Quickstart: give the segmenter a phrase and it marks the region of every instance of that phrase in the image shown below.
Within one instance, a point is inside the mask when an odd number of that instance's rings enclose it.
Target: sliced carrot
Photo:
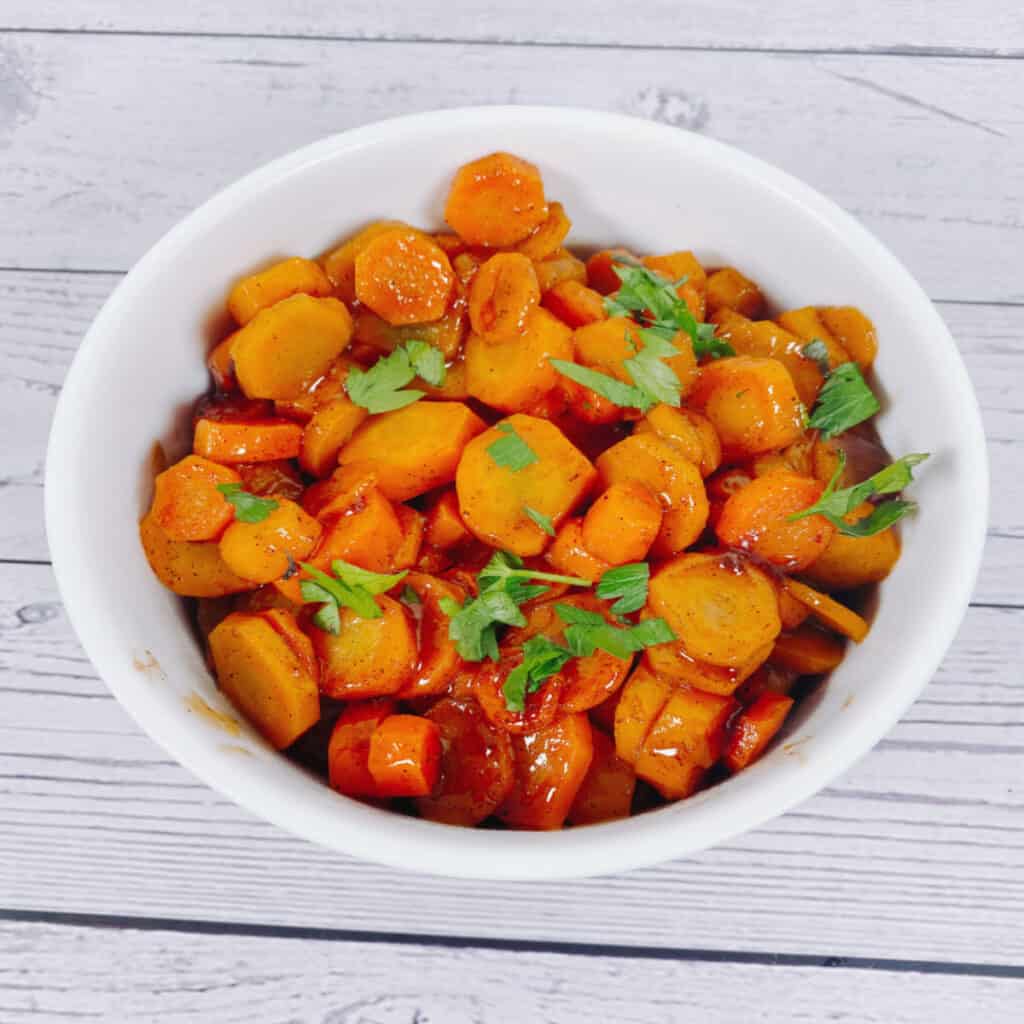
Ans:
[[[583,539],[583,518],[575,518],[565,521],[558,531],[545,555],[547,562],[559,573],[583,578],[595,583],[613,566],[592,554],[586,546]]]
[[[593,758],[568,814],[568,823],[574,825],[585,825],[629,817],[636,785],[636,775],[632,766],[617,756],[614,743],[608,736],[597,730],[592,730]]]
[[[642,262],[646,266],[672,281],[684,280],[677,288],[677,293],[687,304],[693,316],[700,321],[705,320],[707,276],[703,267],[691,251],[677,251],[672,253],[645,257]]]
[[[238,324],[244,325],[251,321],[259,312],[290,296],[301,293],[322,297],[332,294],[331,282],[318,264],[308,259],[294,257],[277,263],[260,272],[241,279],[234,286],[228,296],[227,307]]]
[[[396,704],[393,700],[380,698],[371,700],[357,701],[348,704],[334,726],[328,746],[328,765],[329,781],[332,788],[348,796],[367,798],[378,797],[376,784],[369,770],[368,763],[371,738],[379,724],[395,712]]]
[[[334,294],[345,303],[351,304],[356,299],[355,286],[355,261],[360,252],[374,239],[380,235],[398,228],[409,230],[416,230],[401,221],[383,220],[373,222],[322,257],[320,261],[334,288]]]
[[[869,537],[848,536],[837,532],[820,556],[802,574],[811,584],[828,591],[845,591],[883,580],[891,571],[899,558],[900,546],[895,529],[889,528]],[[870,513],[874,506],[866,502],[846,518],[852,524]]]
[[[222,464],[250,463],[295,458],[301,450],[302,430],[300,425],[284,420],[254,420],[234,421],[219,419],[200,418],[195,425],[193,450],[196,454]]]
[[[370,739],[368,766],[379,797],[420,797],[429,794],[437,784],[440,775],[441,757],[440,732],[436,723],[424,717],[407,714],[396,714],[386,718],[377,726]]]
[[[592,731],[586,714],[563,714],[549,725],[535,732],[512,737],[515,765],[515,780],[510,794],[498,811],[498,817],[509,827],[520,829],[551,830],[562,826],[582,784],[593,757]]]
[[[445,209],[445,220],[470,245],[498,247],[512,245],[522,241],[549,216],[540,172],[534,165],[509,153],[497,152],[463,165],[456,173],[449,192]]]
[[[221,556],[230,568],[239,575],[256,583],[268,583],[285,575],[294,564],[308,557],[318,542],[322,532],[321,524],[295,503],[285,499],[278,499],[277,507],[260,522],[250,523],[236,520],[226,530],[219,543]]]
[[[309,674],[303,661],[264,616],[235,612],[225,618],[210,634],[209,642],[219,686],[252,724],[277,749],[284,749],[319,719],[320,711],[316,682]]]
[[[507,705],[504,689],[509,673],[522,662],[521,650],[506,647],[499,662],[482,662],[473,679],[472,692],[486,717],[495,727],[510,733],[520,735],[542,729],[554,721],[559,709],[562,681],[559,675],[551,676],[537,691],[526,694],[523,711],[510,710]]]
[[[302,505],[308,513],[324,520],[351,511],[371,488],[376,488],[378,481],[377,473],[372,461],[362,461],[338,467],[329,477],[309,486],[302,495]]]
[[[428,509],[425,539],[427,543],[441,550],[453,547],[465,541],[471,536],[463,521],[459,511],[458,498],[454,488],[441,493]]]
[[[355,260],[355,290],[357,299],[391,324],[410,324],[437,320],[445,314],[454,284],[454,275],[447,256],[428,236],[413,230],[397,228],[378,235],[366,244]]]
[[[473,700],[447,699],[436,702],[424,716],[438,726],[442,747],[440,780],[433,793],[416,801],[416,809],[420,816],[428,820],[471,827],[488,818],[507,797],[514,781],[513,751],[509,734],[491,725]]]
[[[596,252],[588,260],[586,266],[588,284],[600,294],[605,295],[618,291],[621,285],[621,281],[614,269],[614,263],[619,262],[634,263],[638,262],[636,257],[627,250],[620,248],[614,248]]]
[[[647,649],[644,655],[644,663],[659,677],[711,693],[729,696],[762,665],[772,652],[774,642],[770,641],[759,648],[742,664],[735,667],[715,665],[693,658],[678,641],[654,645]],[[645,610],[640,618],[648,618],[650,613]]]
[[[577,328],[606,319],[603,298],[600,293],[575,280],[567,280],[556,285],[547,291],[543,297],[542,305],[571,328]]]
[[[403,541],[402,527],[391,503],[375,488],[371,488],[353,502],[346,511],[332,511],[330,516],[324,516],[325,528],[321,543],[311,559],[312,565],[329,572],[332,560],[339,559],[375,572],[392,572]]]
[[[766,692],[757,698],[750,706],[743,710],[732,724],[724,755],[724,761],[729,770],[734,774],[746,767],[763,755],[771,741],[781,728],[794,703],[793,699],[781,694]]]
[[[498,253],[488,259],[474,276],[469,292],[469,316],[471,325],[476,334],[493,341],[515,338],[525,332],[529,315],[540,299],[540,291],[532,261],[520,253]]]
[[[868,623],[858,614],[826,595],[796,580],[787,580],[785,584],[786,592],[809,609],[818,620],[828,627],[857,642],[862,641],[869,631]]]
[[[818,310],[820,318],[836,340],[861,369],[868,369],[872,364],[877,354],[878,347],[876,331],[871,320],[855,307],[825,307]]]
[[[337,464],[338,456],[342,448],[367,418],[367,411],[349,400],[346,396],[338,395],[335,399],[318,410],[306,425],[303,432],[299,460],[303,468],[313,476],[322,477],[331,472]]]
[[[157,476],[154,483],[155,491],[150,512],[168,538],[178,541],[201,541],[216,539],[233,519],[233,508],[218,488],[222,484],[240,483],[241,479],[238,472],[199,456],[189,455]]]
[[[805,624],[790,632],[778,636],[770,658],[774,663],[793,670],[802,675],[815,675],[827,673],[839,665],[843,658],[845,643],[835,637],[809,624]]]
[[[776,319],[780,325],[800,338],[806,343],[817,340],[823,343],[827,351],[830,369],[834,369],[839,365],[851,361],[850,356],[828,328],[815,307],[804,307],[782,313]]]
[[[815,479],[784,471],[777,471],[756,479],[728,499],[722,509],[715,527],[717,536],[725,545],[742,549],[789,572],[797,572],[812,564],[826,548],[835,532],[835,527],[822,516],[814,515],[794,520],[790,517],[814,505],[824,492],[824,485]]]
[[[779,634],[780,624],[775,589],[766,574],[741,558],[708,554],[685,554],[667,563],[652,576],[649,587],[649,609],[665,619],[688,654],[695,659],[727,667],[743,666]]]
[[[551,255],[561,247],[571,228],[571,223],[562,204],[558,202],[549,202],[547,216],[526,238],[515,244],[515,250],[535,261],[543,260]]]
[[[542,295],[561,283],[567,281],[576,281],[585,285],[587,278],[586,265],[566,249],[560,248],[544,259],[535,262],[535,270]]]
[[[393,558],[393,567],[397,570],[410,569],[418,560],[423,541],[425,526],[425,516],[416,509],[404,504],[396,504],[393,509],[398,520],[402,535],[402,540]]]
[[[291,460],[274,460],[266,462],[235,464],[233,468],[241,478],[243,489],[252,494],[264,497],[284,498],[294,501],[300,501],[306,486]]]
[[[403,587],[408,587],[416,594],[418,601],[408,606],[417,628],[418,654],[416,668],[399,693],[399,697],[406,700],[441,695],[446,691],[452,678],[463,663],[449,634],[449,617],[441,607],[441,600],[450,599],[461,605],[466,600],[466,591],[455,583],[420,572],[410,572],[403,582]]]
[[[689,409],[677,408],[664,404],[659,404],[649,411],[634,427],[634,434],[654,433],[673,446],[698,467],[702,477],[707,478],[719,468],[722,458],[721,445],[714,427],[706,417]]]
[[[595,556],[612,565],[643,561],[660,530],[662,521],[662,508],[645,484],[635,480],[625,480],[608,487],[588,510],[583,520],[582,535],[584,546]]]
[[[672,684],[652,672],[641,663],[631,674],[621,691],[614,718],[614,737],[618,756],[630,764],[635,764],[645,740],[654,722],[667,702],[673,690]]]
[[[708,275],[706,297],[708,313],[713,314],[722,307],[732,309],[749,318],[754,318],[761,312],[764,301],[762,293],[756,284],[735,268],[725,267]]]

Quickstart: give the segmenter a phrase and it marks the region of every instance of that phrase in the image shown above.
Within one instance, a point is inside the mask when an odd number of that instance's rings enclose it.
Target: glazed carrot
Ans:
[[[425,515],[416,509],[404,504],[396,504],[393,509],[398,520],[402,536],[401,542],[393,558],[392,564],[395,570],[410,569],[418,560],[423,541],[425,529]]]
[[[669,443],[699,468],[702,477],[708,477],[720,466],[722,458],[721,444],[713,426],[706,417],[687,408],[677,408],[661,403],[652,409],[634,426],[634,434],[653,433]]]
[[[788,578],[782,577],[774,580],[778,601],[781,626],[783,631],[787,631],[795,629],[806,621],[810,613],[809,608],[790,593],[787,587]]]
[[[221,484],[240,483],[241,477],[234,470],[198,456],[189,455],[157,476],[154,482],[155,491],[150,513],[169,539],[179,541],[202,541],[216,539],[233,519],[233,509],[218,488]]]
[[[321,297],[330,295],[332,291],[331,282],[319,265],[311,260],[295,257],[277,263],[260,272],[241,279],[234,286],[228,296],[227,307],[239,326],[247,324],[261,311],[290,296],[301,293]]]
[[[573,518],[565,521],[558,531],[544,557],[552,568],[561,574],[579,577],[596,583],[606,571],[612,568],[611,564],[600,559],[590,552],[583,541],[583,518]]]
[[[607,449],[596,461],[602,484],[606,487],[629,480],[641,483],[657,498],[663,509],[662,523],[652,550],[656,557],[670,556],[687,548],[699,538],[707,522],[709,507],[704,485],[698,468],[670,443],[652,433],[633,435]]]
[[[760,696],[766,693],[788,696],[799,676],[798,672],[770,661],[764,664],[742,684],[736,692],[737,699],[746,706],[753,704]]]
[[[391,324],[366,307],[359,308],[354,315],[353,333],[351,350],[354,358],[369,364],[411,340],[423,341],[441,351],[447,361],[454,359],[457,355],[467,330],[466,302],[461,295],[461,291],[458,287],[453,292],[447,309],[440,318],[428,323]]]
[[[371,700],[355,701],[348,704],[334,726],[328,746],[328,773],[331,787],[344,794],[355,797],[372,798],[378,796],[376,784],[369,770],[368,764],[371,739],[379,724],[395,712],[397,706],[393,700],[381,698]]]
[[[636,785],[636,776],[632,766],[617,756],[614,743],[608,736],[597,730],[592,730],[593,758],[568,814],[567,821],[573,825],[584,825],[629,817]]]
[[[193,449],[196,454],[215,462],[226,464],[249,463],[295,458],[301,450],[302,430],[300,425],[285,420],[239,421],[220,420],[201,418],[195,424]]]
[[[207,365],[213,378],[216,389],[221,392],[227,392],[235,390],[238,385],[235,377],[232,353],[232,348],[235,338],[234,332],[214,347],[207,357]]]
[[[446,312],[454,283],[454,275],[447,256],[429,237],[412,230],[397,228],[378,235],[366,244],[355,260],[355,289],[357,299],[391,324],[407,324],[438,320]]]
[[[642,659],[645,665],[659,677],[672,682],[681,683],[706,692],[728,696],[734,693],[741,684],[756,671],[772,653],[773,642],[769,641],[756,650],[741,664],[735,667],[715,665],[693,658],[677,640],[647,648]],[[651,614],[646,611],[641,614],[641,618],[648,618]]]
[[[310,639],[299,626],[296,618],[295,607],[287,608],[276,605],[259,609],[258,613],[284,641],[303,667],[305,671],[314,682],[319,682],[319,664]],[[272,588],[267,588],[268,591],[274,592]]]
[[[243,392],[250,398],[295,399],[325,373],[349,343],[352,335],[352,320],[347,308],[335,298],[319,298],[297,293],[261,311],[234,335],[231,353],[238,382]]]
[[[588,260],[586,266],[588,285],[602,295],[607,295],[619,290],[621,282],[614,270],[613,264],[617,262],[638,263],[637,257],[624,248],[613,248],[596,252]]]
[[[515,250],[532,260],[539,261],[549,257],[561,247],[571,228],[571,223],[562,204],[558,202],[550,202],[548,206],[548,216],[525,239],[515,244]]]
[[[372,417],[362,425],[342,448],[339,457],[339,465],[344,466],[358,462],[373,462],[378,478],[378,486],[384,495],[393,501],[404,501],[452,482],[467,443],[486,428],[484,422],[463,403],[421,401],[397,410]]]
[[[139,528],[140,540],[149,564],[159,581],[174,593],[187,597],[210,598],[232,594],[252,588],[253,582],[236,575],[222,559],[217,541],[180,541],[170,538],[150,512],[142,520]]]
[[[240,477],[243,489],[252,494],[264,497],[279,497],[300,502],[306,485],[290,460],[275,460],[266,462],[235,464],[233,468]]]
[[[518,414],[509,417],[472,440],[465,448],[455,477],[461,518],[473,534],[484,542],[522,556],[538,555],[548,544],[549,536],[526,511],[528,507],[551,520],[556,529],[588,494],[597,476],[592,465],[565,437],[557,427],[539,418]],[[514,469],[495,460],[493,446],[507,441],[514,435],[530,450],[530,460]]]
[[[370,224],[322,257],[320,263],[333,286],[336,297],[350,305],[355,299],[355,261],[360,252],[374,239],[382,234],[397,229],[416,231],[403,221],[381,220]]]
[[[512,741],[515,765],[515,777],[511,792],[496,814],[511,828],[547,830],[559,828],[564,822],[586,775],[593,757],[592,731],[586,714],[563,714],[546,727],[530,734],[513,736]]]
[[[441,761],[441,744],[439,727],[427,718],[408,714],[397,714],[385,718],[377,727],[370,739],[368,765],[378,797],[406,797],[425,796],[433,790],[439,780]]]
[[[763,296],[758,286],[739,271],[731,267],[726,267],[712,273],[707,277],[706,294],[707,312],[713,314],[722,308],[732,309],[748,318],[754,318],[761,312],[763,305]]]
[[[568,328],[545,309],[536,307],[527,315],[521,335],[504,340],[490,341],[477,334],[470,335],[465,346],[466,385],[470,395],[484,403],[505,412],[521,412],[532,408],[557,386],[560,378],[550,359],[572,359],[572,335]]]
[[[646,485],[636,480],[626,480],[609,486],[592,505],[583,519],[582,537],[585,548],[598,558],[612,565],[620,565],[644,560],[661,527],[662,513],[660,505]]]
[[[458,235],[471,245],[496,247],[513,245],[526,239],[530,233],[547,219],[549,212],[539,171],[533,164],[507,153],[497,152],[463,165],[456,173],[449,192],[445,209],[445,219]]]
[[[374,464],[368,460],[340,466],[327,478],[310,485],[302,495],[302,505],[309,514],[325,520],[353,511],[369,490],[377,487],[378,475]]]
[[[546,258],[535,262],[535,270],[542,295],[564,281],[575,281],[585,285],[587,281],[586,265],[566,249],[562,248],[557,250]]]
[[[400,698],[406,700],[443,694],[462,663],[449,633],[449,616],[442,610],[440,601],[447,598],[461,605],[467,596],[463,588],[452,582],[419,572],[410,572],[402,584],[416,594],[417,602],[406,605],[417,624],[418,651],[417,664],[412,675],[399,693]]]
[[[673,691],[672,684],[654,674],[642,664],[633,671],[621,691],[614,718],[614,737],[618,756],[630,765],[635,764],[648,733]]]
[[[449,489],[441,493],[428,509],[427,516],[425,539],[428,544],[442,550],[453,547],[467,540],[471,535],[462,520],[459,510],[458,497],[454,489]]]
[[[349,400],[346,395],[339,394],[331,401],[316,411],[304,428],[299,458],[302,468],[312,475],[319,477],[325,476],[335,468],[341,448],[349,441],[356,430],[367,418],[367,411]]]
[[[623,688],[621,688],[599,704],[589,709],[588,714],[591,722],[595,729],[603,731],[608,736],[614,736],[614,723],[616,710],[621,698]]]
[[[818,310],[819,317],[832,335],[853,360],[863,369],[870,368],[877,354],[877,337],[873,323],[856,307],[823,307]]]
[[[377,618],[362,618],[349,608],[342,609],[340,634],[333,635],[311,626],[309,632],[321,664],[320,690],[326,696],[345,700],[396,694],[411,679],[417,662],[416,636],[413,624],[408,614],[400,603],[385,595],[375,597],[382,614]]]
[[[432,794],[416,800],[416,808],[421,818],[452,825],[473,826],[490,816],[506,798],[513,784],[514,774],[512,746],[509,734],[491,726],[473,700],[448,699],[439,700],[424,715],[439,728],[442,749],[440,779]]]
[[[790,444],[803,432],[804,410],[789,374],[783,365],[774,359],[739,356],[714,361],[702,367],[698,380],[690,396],[690,406],[710,419],[720,439],[724,455],[730,459],[741,459]]]
[[[850,356],[828,328],[815,307],[804,307],[782,313],[776,319],[781,326],[806,342],[820,340],[826,348],[830,369],[834,369],[839,365],[850,361]]]
[[[707,277],[705,270],[691,251],[678,251],[673,253],[645,257],[642,262],[646,266],[672,281],[686,279],[677,289],[677,293],[687,304],[693,316],[699,321],[705,320]]]
[[[811,625],[806,624],[791,632],[779,635],[775,643],[771,656],[773,662],[784,667],[789,668],[802,675],[816,675],[831,671],[842,661],[845,643]]]
[[[752,471],[745,465],[724,467],[713,473],[705,482],[707,495],[709,503],[709,524],[712,528],[716,526],[725,504],[733,494],[745,487],[754,479]]]
[[[824,485],[815,479],[784,471],[777,471],[756,479],[726,501],[715,527],[718,538],[726,545],[747,551],[790,572],[798,572],[811,564],[824,551],[835,532],[834,526],[821,516],[815,515],[791,521],[789,517],[816,504],[824,490]]]
[[[316,683],[301,660],[283,638],[263,616],[235,612],[224,619],[210,634],[209,643],[219,686],[252,724],[277,749],[284,748],[319,720],[320,712]]]
[[[601,294],[577,281],[569,280],[557,284],[546,292],[542,301],[543,306],[571,328],[576,328],[605,319],[607,315],[605,311]]]
[[[324,517],[324,532],[321,543],[310,560],[317,568],[329,571],[332,560],[339,559],[374,572],[392,572],[403,542],[402,527],[391,503],[375,488],[370,488],[344,512],[332,510],[330,515]]]
[[[304,511],[299,505],[286,499],[277,499],[277,508],[270,512],[262,521],[254,523],[235,521],[227,528],[219,543],[221,556],[229,567],[240,576],[256,583],[268,583],[285,575],[291,566],[308,557],[320,539],[322,528],[319,522]]]
[[[488,259],[473,278],[469,293],[469,319],[475,333],[489,340],[504,340],[517,337],[526,330],[527,318],[540,299],[540,291],[533,265],[527,257],[519,253],[498,253]]]
[[[868,623],[858,614],[826,595],[796,580],[787,580],[785,584],[786,592],[809,609],[816,619],[828,627],[857,642],[862,641],[869,631]]]
[[[803,574],[809,582],[824,590],[841,592],[883,580],[892,570],[900,554],[899,541],[895,531],[890,528],[869,537],[846,536],[836,532],[826,549]],[[871,512],[873,507],[867,502],[846,518],[853,523]]]
[[[340,396],[347,397],[344,388],[344,383],[352,367],[361,368],[360,364],[353,358],[351,350],[347,350],[332,363],[324,373],[305,390],[295,398],[274,400],[274,410],[277,415],[306,425],[318,411],[328,406]]]
[[[735,773],[747,767],[761,756],[781,727],[794,702],[790,697],[775,693],[764,693],[739,715],[731,727],[724,754],[724,761],[730,772]]]
[[[775,589],[765,573],[738,557],[691,553],[683,555],[664,565],[652,576],[649,587],[649,607],[653,613],[665,619],[688,654],[695,659],[727,667],[741,667],[778,635],[780,626]]]
[[[562,683],[560,675],[551,676],[538,690],[526,694],[523,711],[509,709],[503,690],[509,674],[522,663],[522,651],[505,645],[499,662],[484,661],[479,667],[472,680],[472,693],[484,714],[492,725],[509,733],[519,735],[536,731],[552,723],[559,711]]]

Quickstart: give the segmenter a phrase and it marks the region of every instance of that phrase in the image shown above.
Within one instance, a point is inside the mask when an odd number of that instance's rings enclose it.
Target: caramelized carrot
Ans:
[[[612,568],[611,564],[600,559],[589,551],[583,540],[583,518],[574,518],[566,521],[560,528],[545,555],[546,561],[559,573],[583,578],[596,583],[606,571]]]
[[[547,216],[525,239],[515,244],[515,250],[535,261],[540,261],[552,255],[561,247],[571,227],[571,223],[562,204],[558,202],[550,202]]]
[[[763,306],[763,296],[758,286],[733,267],[725,267],[710,274],[707,279],[706,293],[707,311],[712,315],[722,308],[732,309],[746,317],[753,318],[759,314]]]
[[[428,795],[438,783],[441,761],[441,744],[439,727],[427,718],[406,714],[395,714],[382,720],[370,738],[368,768],[374,782],[377,795],[383,797],[416,797]]]
[[[417,641],[417,663],[412,675],[399,692],[399,697],[406,700],[443,694],[462,663],[449,633],[449,618],[440,605],[446,598],[460,605],[466,600],[466,592],[455,583],[422,573],[410,572],[403,582],[403,587],[408,587],[416,594],[417,601],[408,605],[409,611],[416,623]]]
[[[839,633],[857,642],[862,641],[868,632],[868,624],[860,615],[826,595],[796,580],[787,580],[785,584],[786,592],[809,609],[820,622]]]
[[[593,758],[568,814],[568,822],[573,825],[584,825],[629,817],[636,785],[636,775],[632,767],[616,755],[614,742],[601,731],[592,730]]]
[[[474,277],[469,292],[469,315],[472,328],[478,335],[493,341],[515,338],[525,332],[529,315],[540,299],[540,291],[533,265],[527,257],[518,253],[499,253],[487,259]]]
[[[349,702],[335,724],[328,746],[328,768],[330,785],[339,792],[352,797],[373,798],[378,796],[377,787],[368,765],[371,739],[379,724],[395,713],[396,705],[390,698]]]
[[[766,692],[760,696],[747,708],[743,710],[732,725],[724,754],[724,761],[730,772],[735,773],[747,767],[761,756],[781,727],[794,703],[793,699],[781,694]]]
[[[262,521],[254,523],[236,521],[227,528],[219,543],[221,556],[229,567],[239,575],[256,583],[268,583],[285,575],[294,564],[307,558],[317,544],[322,532],[321,524],[295,503],[281,498],[276,507]]]
[[[635,480],[626,480],[610,485],[593,504],[583,519],[582,540],[587,550],[598,558],[612,565],[620,565],[644,560],[661,527],[662,511],[657,500],[643,483]]]
[[[321,297],[330,295],[333,291],[331,283],[319,265],[311,260],[295,257],[277,263],[262,271],[239,280],[232,289],[227,300],[228,308],[238,325],[245,325],[261,311],[288,297],[300,293]]]
[[[198,456],[190,455],[158,475],[154,481],[155,492],[150,513],[168,538],[178,541],[195,541],[212,540],[219,536],[233,519],[233,509],[218,488],[221,484],[240,483],[241,477],[234,470]]]
[[[554,286],[543,295],[542,305],[571,328],[579,328],[605,319],[607,315],[604,308],[603,298],[600,293],[575,280],[566,280]]]
[[[286,420],[236,421],[201,418],[195,424],[193,452],[212,461],[224,464],[250,463],[294,458],[300,453],[302,438],[302,427]]]
[[[779,635],[775,643],[771,656],[773,662],[790,669],[802,675],[814,675],[823,674],[832,670],[842,661],[844,650],[844,642],[831,635],[824,632],[809,624],[805,624],[790,632]]]
[[[441,493],[428,509],[425,540],[428,544],[442,550],[453,547],[465,541],[471,536],[463,521],[459,509],[457,494],[452,488]]]

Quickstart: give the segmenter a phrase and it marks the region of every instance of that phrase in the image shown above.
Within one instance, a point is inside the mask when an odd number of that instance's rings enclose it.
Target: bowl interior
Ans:
[[[872,745],[917,695],[950,643],[973,586],[985,526],[987,488],[984,443],[975,401],[952,340],[928,300],[902,267],[862,228],[805,185],[730,148],[681,131],[612,115],[557,109],[483,108],[399,119],[331,138],[267,166],[219,195],[176,227],[133,270],[101,312],[74,363],[55,418],[47,471],[47,525],[54,562],[71,619],[100,674],[146,730],[203,779],[261,815],[319,843],[390,864],[462,876],[552,878],[605,872],[653,862],[707,846],[758,823],[816,791]],[[203,704],[233,715],[208,672],[177,600],[152,577],[137,538],[137,521],[150,497],[152,444],[160,439],[175,457],[187,448],[187,409],[207,384],[204,357],[223,318],[225,293],[233,279],[282,255],[314,255],[373,219],[387,217],[440,228],[445,189],[456,165],[500,147],[539,164],[550,196],[562,200],[573,222],[571,245],[623,244],[645,253],[692,247],[706,265],[736,264],[762,285],[772,303],[783,308],[828,303],[858,305],[875,320],[881,342],[876,375],[886,402],[878,427],[891,453],[933,452],[913,490],[921,509],[904,530],[904,550],[895,574],[882,586],[873,630],[798,717],[788,739],[751,770],[693,799],[629,821],[555,834],[522,834],[455,829],[391,815],[342,798],[268,747],[243,722],[235,735],[202,710]]]

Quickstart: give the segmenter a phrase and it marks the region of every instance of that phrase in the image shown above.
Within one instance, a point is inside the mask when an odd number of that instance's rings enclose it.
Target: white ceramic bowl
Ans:
[[[269,164],[220,193],[170,231],[135,267],[107,302],[78,352],[57,407],[46,465],[46,521],[53,561],[69,617],[99,674],[147,732],[196,775],[258,815],[321,845],[398,867],[463,877],[553,879],[621,871],[694,852],[754,827],[817,792],[872,747],[923,689],[956,633],[976,578],[987,518],[987,471],[983,433],[972,388],[949,333],[926,296],[900,263],[864,228],[817,192],[769,165],[702,136],[640,120],[588,110],[504,107],[444,111],[383,122],[329,138]],[[150,496],[150,451],[158,438],[177,456],[186,450],[186,409],[208,385],[204,357],[231,281],[279,256],[317,253],[371,219],[386,217],[440,227],[444,194],[456,166],[498,148],[518,153],[541,167],[549,196],[562,200],[573,221],[571,241],[581,245],[623,244],[643,253],[692,247],[706,264],[736,263],[752,276],[779,307],[854,303],[875,319],[881,344],[876,373],[887,401],[877,425],[891,453],[932,452],[912,492],[922,508],[905,526],[902,560],[882,587],[873,631],[794,718],[786,742],[744,773],[687,801],[625,821],[551,834],[452,828],[381,811],[342,797],[273,750],[247,727],[233,737],[197,709],[196,693],[212,707],[231,713],[204,664],[178,599],[157,584],[137,539],[137,522]]]

